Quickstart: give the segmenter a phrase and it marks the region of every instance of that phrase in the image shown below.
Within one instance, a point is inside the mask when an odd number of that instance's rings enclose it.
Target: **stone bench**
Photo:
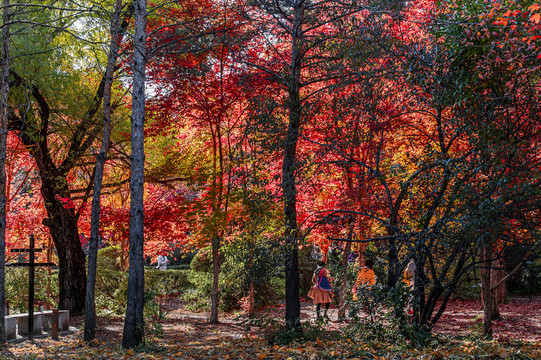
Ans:
[[[5,320],[6,338],[11,338],[6,335],[15,333],[15,329],[13,327],[14,323],[16,323],[17,330],[16,334],[23,336],[28,336],[28,313],[20,313],[22,314],[5,315]],[[34,315],[34,334],[38,335],[42,334],[42,315],[37,311]],[[9,325],[13,326],[8,329]],[[11,320],[11,324],[7,323]],[[15,320],[15,322],[12,321]]]
[[[51,309],[46,311],[41,311],[40,314],[42,314],[43,319],[42,320],[42,326],[43,330],[48,332],[52,330],[53,312]],[[69,330],[69,310],[58,310],[59,316],[59,323],[58,325],[59,331]]]
[[[5,315],[5,336],[7,340],[16,339],[17,335],[24,336],[28,336],[28,313],[20,313],[22,314]],[[34,335],[41,335],[44,331],[49,332],[52,328],[53,310],[48,311],[34,312]],[[61,331],[69,329],[69,310],[59,310],[58,329]]]

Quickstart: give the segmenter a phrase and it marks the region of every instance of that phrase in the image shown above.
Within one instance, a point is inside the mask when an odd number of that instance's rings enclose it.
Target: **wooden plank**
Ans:
[[[5,264],[5,266],[16,267],[27,267],[31,266],[35,267],[38,266],[49,267],[53,267],[57,265],[53,263],[35,263],[31,265],[30,263],[7,263],[9,264]]]

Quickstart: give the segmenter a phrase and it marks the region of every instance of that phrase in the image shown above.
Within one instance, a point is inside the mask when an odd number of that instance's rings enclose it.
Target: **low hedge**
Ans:
[[[190,270],[177,270],[173,269],[163,270],[145,268],[145,286],[148,291],[152,291],[159,295],[165,295],[178,294],[184,289],[192,287],[192,285],[188,279],[188,274]]]

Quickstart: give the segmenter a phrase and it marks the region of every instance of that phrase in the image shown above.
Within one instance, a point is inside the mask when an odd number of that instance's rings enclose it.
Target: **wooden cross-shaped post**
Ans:
[[[11,252],[18,252],[22,253],[25,252],[29,254],[29,263],[14,263],[6,264],[6,266],[21,267],[29,267],[29,282],[28,305],[28,339],[33,339],[34,335],[34,285],[35,267],[39,266],[50,267],[56,265],[53,263],[36,263],[34,257],[36,252],[41,252],[43,249],[35,249],[35,242],[34,235],[31,233],[30,238],[29,248],[25,248],[11,249]]]

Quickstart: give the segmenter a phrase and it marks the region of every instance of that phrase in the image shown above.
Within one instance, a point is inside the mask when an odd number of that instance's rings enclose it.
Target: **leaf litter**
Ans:
[[[34,340],[8,344],[0,350],[1,359],[202,359],[292,359],[445,359],[541,359],[541,297],[527,298],[515,298],[500,307],[501,317],[494,325],[494,339],[489,341],[471,337],[478,329],[482,307],[479,301],[466,301],[456,300],[451,303],[433,331],[441,336],[427,348],[405,348],[386,343],[356,343],[340,340],[335,336],[345,324],[330,320],[326,328],[327,332],[315,341],[291,344],[286,346],[270,345],[255,328],[249,331],[238,322],[238,314],[221,316],[219,324],[209,324],[207,314],[196,313],[185,310],[184,303],[177,298],[168,298],[164,303],[165,317],[151,327],[158,330],[148,331],[145,345],[139,349],[121,349],[123,319],[98,318],[95,341],[88,343],[83,342],[83,316],[71,318],[71,326],[78,330],[62,336],[58,342],[48,338],[39,338]],[[313,320],[315,316],[312,304],[303,303],[301,317],[304,322]],[[283,319],[283,306],[266,311],[279,319]],[[336,319],[337,309],[330,309],[330,319]]]

